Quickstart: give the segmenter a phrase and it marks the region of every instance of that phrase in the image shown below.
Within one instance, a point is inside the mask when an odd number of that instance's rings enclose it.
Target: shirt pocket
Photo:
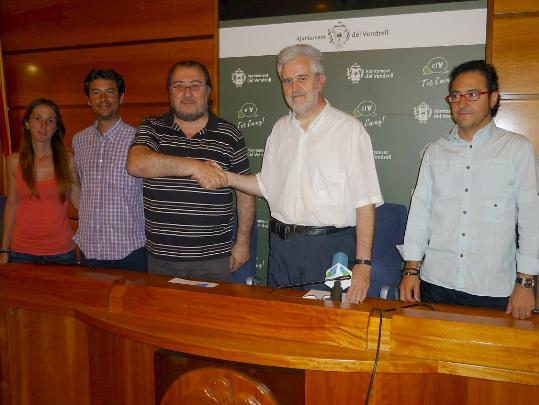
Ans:
[[[508,198],[512,196],[514,192],[514,167],[509,160],[503,159],[490,159],[483,162],[480,167],[479,173],[482,193],[481,194],[487,198],[495,199],[504,198]]]
[[[342,206],[343,202],[346,177],[344,173],[324,173],[317,170],[314,174],[313,189],[313,194],[316,202],[323,205],[334,206]]]
[[[451,187],[453,176],[451,169],[450,161],[446,160],[430,160],[430,170],[432,179],[432,191],[435,196],[440,196],[449,195],[451,191]]]
[[[506,200],[499,198],[488,198],[485,202],[485,209],[484,213],[485,217],[485,223],[500,223],[504,221],[505,216],[505,212],[507,208],[507,204]]]

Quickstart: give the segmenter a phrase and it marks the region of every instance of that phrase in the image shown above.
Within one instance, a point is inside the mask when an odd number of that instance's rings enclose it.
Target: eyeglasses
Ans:
[[[477,101],[482,95],[490,93],[489,91],[483,91],[483,92],[476,90],[471,90],[464,93],[456,92],[450,93],[447,97],[446,95],[446,100],[450,103],[458,103],[460,102],[462,97],[464,96],[464,98],[468,101]]]
[[[197,82],[193,82],[188,85],[185,84],[180,82],[178,82],[171,84],[171,88],[176,91],[180,93],[182,93],[186,91],[186,89],[190,89],[192,92],[197,93],[204,87],[206,86],[206,84]]]

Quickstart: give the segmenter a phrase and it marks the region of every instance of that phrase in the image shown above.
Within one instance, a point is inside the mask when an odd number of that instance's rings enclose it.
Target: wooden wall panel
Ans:
[[[51,405],[89,405],[89,389],[88,356],[86,326],[74,318],[47,313],[20,309],[9,309],[8,324],[9,353],[12,360],[10,381],[11,397],[12,403],[22,405],[30,404]]]
[[[533,12],[539,12],[539,1],[535,0],[497,0],[494,4],[494,14],[512,13]]]
[[[85,2],[76,0],[6,0],[1,2],[0,24],[5,52],[34,49],[53,48],[71,46],[78,47],[91,44],[103,44],[147,40],[199,36],[214,36],[214,22],[217,18],[213,0],[153,0],[119,1],[97,0]]]
[[[522,100],[502,100],[501,106],[495,119],[498,126],[527,136],[534,144],[537,155],[539,156],[539,97],[538,99]]]
[[[123,75],[126,85],[126,103],[139,103],[166,102],[168,98],[166,86],[166,79],[169,68],[176,62],[183,59],[196,59],[207,65],[209,70],[213,71],[213,40],[184,41],[84,49],[65,50],[7,55],[5,59],[5,69],[8,105],[12,107],[28,105],[37,96],[48,96],[60,105],[86,105],[86,100],[83,90],[83,81],[90,69],[98,67],[113,68]]]
[[[502,93],[516,93],[539,94],[539,59],[538,55],[539,33],[539,16],[527,16],[515,18],[493,18],[492,63],[496,66],[500,80],[500,89]]]
[[[94,121],[94,117],[91,110],[88,106],[81,105],[73,107],[61,107],[60,109],[63,121],[66,127],[66,134],[64,140],[65,147],[71,150],[71,142],[74,134],[83,129],[91,125]],[[142,121],[146,117],[150,115],[158,115],[168,110],[168,101],[163,103],[147,104],[125,104],[121,107],[120,112],[123,120],[136,128]],[[26,110],[23,106],[9,111],[10,123],[13,151],[18,151],[21,136],[23,131],[22,124],[22,119]]]

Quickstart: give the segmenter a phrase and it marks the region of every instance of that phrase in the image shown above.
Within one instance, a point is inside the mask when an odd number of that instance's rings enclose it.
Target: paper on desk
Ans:
[[[168,281],[174,283],[189,285],[201,287],[206,287],[211,288],[216,286],[219,284],[215,283],[202,281],[191,280],[179,278],[174,278]]]
[[[330,300],[331,293],[330,291],[314,290],[309,290],[309,291],[305,293],[302,297],[308,299],[326,300]],[[346,301],[346,293],[342,292],[342,301]]]

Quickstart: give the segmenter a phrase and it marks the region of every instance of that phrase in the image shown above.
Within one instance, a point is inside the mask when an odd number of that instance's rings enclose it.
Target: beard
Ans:
[[[188,97],[184,97],[180,99],[171,99],[170,106],[174,113],[175,117],[182,121],[189,122],[193,122],[207,115],[209,110],[208,98],[207,96],[200,99]]]
[[[316,105],[318,101],[319,96],[319,92],[318,91],[314,92],[306,93],[299,93],[295,94],[291,97],[288,97],[286,100],[290,108],[297,114],[303,114],[307,113],[313,109]],[[294,102],[293,96],[297,96],[302,95],[306,97],[304,103],[300,105],[296,105]]]
[[[203,117],[207,114],[208,111],[207,109],[208,108],[200,110],[191,112],[186,112],[179,110],[174,110],[174,115],[179,119],[183,121],[190,122],[196,121],[197,120]]]

